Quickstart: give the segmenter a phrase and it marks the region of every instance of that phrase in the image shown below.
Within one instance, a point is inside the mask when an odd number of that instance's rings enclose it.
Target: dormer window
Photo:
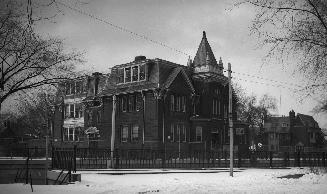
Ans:
[[[126,67],[125,70],[125,83],[131,82],[131,67]]]
[[[132,69],[132,80],[133,82],[138,81],[139,72],[138,68],[140,67],[137,66],[133,66]]]
[[[128,67],[118,69],[117,74],[118,72],[118,81],[117,79],[118,84],[123,83],[128,83],[133,82],[144,81],[146,77],[145,74],[145,64],[140,64],[142,65],[136,65]]]
[[[139,73],[139,81],[141,81],[145,80],[145,65],[143,64],[141,65],[139,65],[139,70],[140,68]]]

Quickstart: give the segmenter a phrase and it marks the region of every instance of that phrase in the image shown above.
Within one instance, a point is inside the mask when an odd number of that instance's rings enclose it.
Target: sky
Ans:
[[[278,98],[278,111],[274,114],[287,115],[292,108],[297,113],[313,115],[321,127],[327,127],[326,115],[315,115],[311,112],[317,101],[311,98],[306,98],[302,101],[298,100],[304,95],[294,93],[291,89],[266,85],[271,84],[278,85],[277,82],[267,81],[272,80],[289,83],[285,87],[295,87],[289,84],[305,85],[304,81],[299,73],[295,72],[295,64],[287,65],[272,60],[263,64],[263,59],[267,52],[267,48],[258,47],[260,40],[251,34],[249,28],[255,15],[255,10],[245,5],[237,8],[233,7],[233,1],[225,0],[205,0],[201,1],[191,0],[168,0],[164,1],[154,0],[105,0],[92,1],[80,0],[76,1],[58,0],[63,3],[119,26],[181,51],[187,55],[183,54],[141,38],[90,17],[69,9],[60,3],[55,10],[51,10],[45,14],[51,15],[59,10],[61,12],[51,21],[45,21],[37,25],[37,31],[45,37],[57,37],[63,39],[67,50],[73,49],[84,52],[86,63],[78,66],[79,70],[96,71],[108,73],[110,68],[117,65],[133,61],[135,56],[143,55],[149,58],[159,58],[184,65],[186,65],[189,54],[193,60],[202,37],[202,31],[206,31],[207,38],[217,60],[222,57],[225,69],[228,63],[232,63],[233,80],[243,87],[248,94],[254,94],[260,96],[266,93]]]

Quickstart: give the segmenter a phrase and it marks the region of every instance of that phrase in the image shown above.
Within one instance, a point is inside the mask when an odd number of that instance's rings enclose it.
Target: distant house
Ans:
[[[98,147],[110,148],[112,139],[112,128],[114,128],[114,147],[120,149],[147,149],[185,151],[199,150],[204,151],[229,149],[228,103],[228,80],[223,73],[223,63],[221,59],[217,62],[204,32],[200,45],[193,61],[189,59],[187,65],[181,65],[161,59],[148,59],[144,56],[137,56],[134,61],[119,65],[113,67],[109,76],[98,81],[87,81],[87,92],[83,93],[83,97],[78,99],[78,103],[83,103],[84,111],[83,119],[76,118],[76,109],[69,108],[62,118],[73,117],[73,119],[63,119],[63,128],[60,133],[60,126],[56,127],[55,133],[57,138],[62,132],[62,138],[56,139],[64,141],[68,140],[73,144],[82,145],[76,131],[83,131],[83,136],[87,133],[99,133],[95,138]],[[236,113],[233,111],[235,134],[235,150],[248,150],[248,124],[236,121]],[[77,101],[75,96],[70,97],[66,92],[62,107],[69,107]],[[235,102],[232,109],[235,110]],[[62,86],[67,88],[67,84]],[[76,125],[77,121],[81,125]]]
[[[312,116],[302,114],[298,113],[295,117],[295,113],[293,110],[289,112],[289,116],[275,117],[270,117],[266,120],[264,124],[265,146],[266,150],[277,151],[295,151],[299,150],[308,151],[317,150],[323,146],[323,134],[317,123]]]
[[[95,96],[98,92],[103,86],[107,76],[100,73],[94,73],[90,76],[85,76],[77,78],[76,79],[60,83],[58,89],[57,100],[53,107],[52,119],[50,125],[50,129],[52,136],[53,140],[53,144],[59,146],[63,147],[68,146],[69,148],[72,144],[76,144],[82,147],[88,147],[90,142],[89,140],[94,136],[96,136],[94,131],[92,134],[86,132],[85,125],[85,111],[87,112],[83,103],[83,100],[89,97]]]

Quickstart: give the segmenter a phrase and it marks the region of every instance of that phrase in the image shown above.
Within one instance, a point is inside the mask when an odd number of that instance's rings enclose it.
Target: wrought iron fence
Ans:
[[[113,157],[111,159],[111,153],[110,149],[84,148],[75,148],[73,149],[53,149],[52,154],[52,167],[59,169],[97,169],[114,168],[127,169],[150,168],[182,168],[186,169],[203,168],[212,168],[229,167],[229,152],[217,151],[201,152],[203,151],[180,152],[173,150],[148,150],[144,149],[140,150],[133,149],[129,150],[116,150],[112,153]],[[326,166],[326,152],[282,152],[260,151],[247,151],[245,152],[234,152],[234,167],[241,167],[274,168],[297,166]]]

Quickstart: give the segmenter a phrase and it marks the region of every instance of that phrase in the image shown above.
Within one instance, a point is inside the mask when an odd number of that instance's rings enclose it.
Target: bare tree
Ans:
[[[7,1],[3,1],[6,3],[1,3],[5,8],[0,11],[0,63],[1,67],[0,72],[0,109],[3,102],[11,96],[19,92],[31,89],[45,85],[52,85],[57,83],[72,76],[75,64],[81,62],[81,54],[73,52],[68,53],[64,52],[62,40],[50,38],[43,38],[37,35],[33,29],[31,17],[31,11],[28,11],[28,19],[25,18],[25,14],[16,11],[15,8],[23,5],[13,4]]]
[[[249,124],[250,134],[250,141],[258,142],[262,142],[263,138],[263,132],[264,132],[263,128],[264,122],[269,116],[272,116],[272,112],[277,110],[277,99],[272,96],[265,94],[258,99],[256,95],[248,95],[245,93],[243,88],[236,84],[234,84],[234,90],[237,98],[236,102],[237,106],[236,112],[237,112],[238,119]]]
[[[19,134],[30,134],[35,137],[41,137],[44,135],[48,135],[49,121],[51,110],[51,108],[55,98],[55,94],[52,92],[44,88],[43,90],[38,90],[34,91],[34,94],[21,95],[19,99],[20,103],[19,109],[21,113],[17,117],[20,122],[24,127],[19,129],[18,127],[15,132],[19,132]]]
[[[239,6],[243,4],[247,4],[253,6],[257,11],[256,15],[252,23],[251,32],[259,37],[263,46],[269,47],[269,51],[266,58],[276,57],[284,63],[291,62],[296,63],[297,70],[302,73],[309,81],[305,91],[308,96],[314,92],[326,97],[327,85],[327,11],[327,2],[324,0],[241,0],[235,5]],[[321,104],[321,110],[325,110],[327,101],[323,101],[326,103]]]

